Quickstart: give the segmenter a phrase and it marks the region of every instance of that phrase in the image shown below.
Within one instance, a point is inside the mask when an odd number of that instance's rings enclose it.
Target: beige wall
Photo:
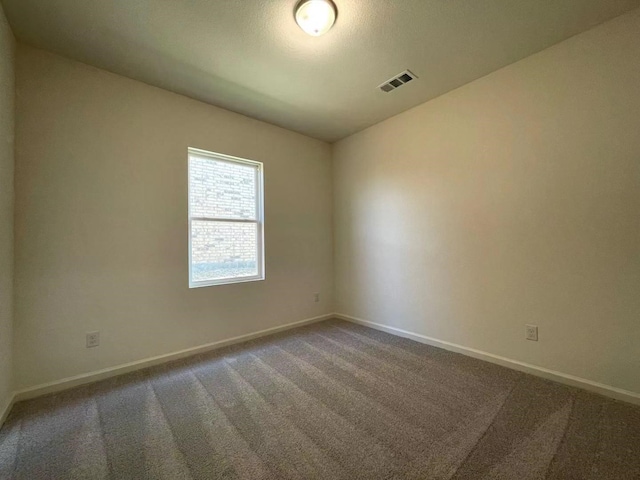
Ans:
[[[0,417],[4,412],[6,406],[10,400],[12,389],[12,333],[13,311],[13,239],[14,197],[14,77],[15,41],[0,4]]]
[[[44,52],[20,45],[17,58],[16,193],[16,385],[18,389],[269,328],[331,312],[333,305],[331,178],[330,146],[322,142]],[[265,187],[266,281],[195,289],[188,289],[187,236],[187,146],[264,161]],[[85,332],[100,330],[101,347],[85,349]],[[321,293],[321,302],[314,303],[314,292]]]
[[[337,143],[334,147],[334,184],[337,312],[350,315],[640,393],[640,10],[636,10]],[[526,322],[539,325],[540,342],[524,340]]]

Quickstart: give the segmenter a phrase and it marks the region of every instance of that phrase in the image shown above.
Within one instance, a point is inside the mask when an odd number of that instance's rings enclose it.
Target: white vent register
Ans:
[[[409,70],[404,71],[389,80],[378,86],[383,92],[387,93],[392,91],[418,78],[418,77]]]

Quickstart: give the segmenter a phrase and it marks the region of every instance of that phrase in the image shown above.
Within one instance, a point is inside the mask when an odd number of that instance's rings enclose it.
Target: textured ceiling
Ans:
[[[18,40],[95,66],[328,141],[334,141],[480,77],[640,5],[640,0],[334,0],[340,13],[333,29],[322,37],[311,37],[300,31],[293,19],[294,0],[2,0],[8,18]],[[420,79],[385,95],[375,87],[406,68],[419,75]]]

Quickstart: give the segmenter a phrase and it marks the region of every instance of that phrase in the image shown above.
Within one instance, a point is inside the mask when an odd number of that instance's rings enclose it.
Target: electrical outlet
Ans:
[[[527,324],[526,326],[525,324],[526,334],[526,339],[529,340],[534,341],[538,341],[538,326],[534,325],[531,325]]]
[[[91,332],[86,334],[86,348],[90,348],[99,346],[100,342],[100,336],[99,332]]]
[[[319,293],[315,293],[314,296],[314,300],[316,303],[320,301],[320,295]]]

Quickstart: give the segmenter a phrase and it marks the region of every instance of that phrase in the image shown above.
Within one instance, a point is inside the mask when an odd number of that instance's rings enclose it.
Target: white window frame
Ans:
[[[195,288],[238,283],[261,281],[265,279],[264,253],[264,230],[263,163],[251,160],[207,151],[195,148],[188,147],[188,176],[187,180],[188,186],[188,238],[189,288]],[[213,217],[198,217],[192,216],[191,209],[191,157],[196,157],[235,164],[250,165],[256,169],[256,220],[236,219],[229,219]],[[258,274],[254,276],[238,277],[231,277],[212,280],[194,281],[192,275],[192,224],[193,220],[202,221],[210,221],[240,223],[252,223],[257,225],[257,260]]]

